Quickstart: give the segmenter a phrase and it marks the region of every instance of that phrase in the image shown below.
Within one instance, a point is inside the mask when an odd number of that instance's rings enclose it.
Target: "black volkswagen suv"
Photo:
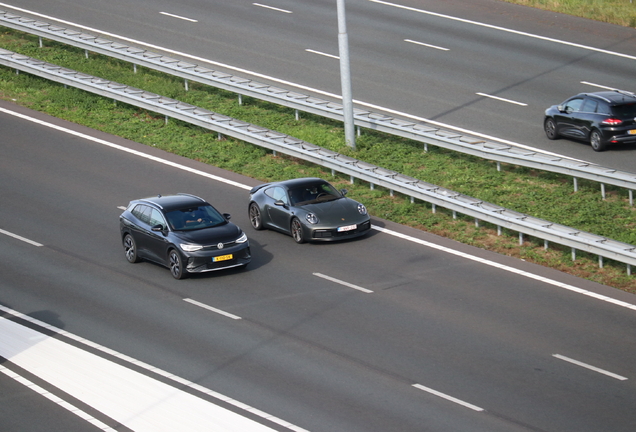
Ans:
[[[155,262],[169,268],[173,278],[180,279],[190,274],[218,270],[247,265],[251,260],[250,248],[247,237],[239,227],[229,221],[231,215],[219,213],[211,204],[194,195],[178,194],[152,197],[132,201],[120,216],[120,232],[126,258],[131,264],[143,259]]]
[[[636,143],[636,94],[623,91],[615,90],[590,93],[581,93],[568,99],[559,105],[552,106],[545,111],[544,124],[544,129],[548,138],[553,140],[563,136],[589,142],[595,151],[604,151],[609,144]]]

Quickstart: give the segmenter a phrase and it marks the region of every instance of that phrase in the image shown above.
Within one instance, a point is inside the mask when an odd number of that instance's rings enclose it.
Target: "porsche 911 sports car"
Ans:
[[[268,228],[291,235],[298,244],[310,241],[333,241],[361,236],[367,233],[371,228],[370,218],[364,205],[354,200],[345,197],[346,189],[339,191],[327,181],[317,178],[301,178],[279,182],[263,184],[250,189],[249,216],[252,226],[257,230]]]

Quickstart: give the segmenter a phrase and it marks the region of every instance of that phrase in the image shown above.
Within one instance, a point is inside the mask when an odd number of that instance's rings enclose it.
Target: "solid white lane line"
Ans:
[[[132,364],[149,372],[163,377],[181,386],[185,386],[241,409],[297,432],[307,432],[306,430],[283,420],[217,392],[163,370],[151,365],[81,337],[22,313],[0,305],[0,311],[7,313],[55,333],[128,363]],[[42,339],[48,337],[40,333],[34,331],[26,340],[29,344],[33,344]],[[3,353],[10,347],[0,343],[0,356],[7,358]],[[47,363],[50,367],[55,368],[55,364],[46,358],[39,358],[39,360]],[[180,427],[175,429],[167,429],[171,431],[187,429],[186,427]],[[0,331],[0,339],[8,335]],[[159,428],[149,432],[156,432],[163,429]],[[119,400],[115,395],[110,400]],[[0,317],[0,325],[5,320]],[[42,378],[40,374],[35,373],[38,377]],[[180,416],[185,414],[179,413]]]
[[[520,31],[498,26],[442,14],[407,6],[392,3],[381,0],[369,0],[369,1],[380,4],[397,8],[429,15],[460,22],[474,25],[523,36],[542,40],[574,47],[597,52],[630,59],[636,60],[636,56],[629,55],[597,48],[547,37]]]
[[[116,430],[73,405],[67,402],[27,379],[1,365],[0,366],[0,372],[4,374],[30,389],[43,396],[86,421],[104,431],[112,432],[116,432]]]
[[[505,265],[498,263],[443,246],[416,238],[380,227],[372,225],[372,229],[425,246],[487,265],[515,274],[581,294],[636,311],[636,305],[619,300],[589,291],[567,284]]]
[[[42,244],[34,241],[18,235],[4,230],[0,229],[0,234],[3,234],[9,236],[27,243],[35,246],[40,247],[45,246]]]
[[[435,249],[459,256],[488,265],[516,274],[562,288],[600,300],[633,310],[636,310],[636,305],[619,300],[556,281],[511,267],[487,260],[449,248],[419,239],[384,228],[372,225],[372,228],[380,232]],[[250,186],[206,173],[198,170],[137,151],[103,140],[43,121],[4,108],[0,108],[0,112],[2,112],[48,127],[101,144],[122,151],[132,154],[160,163],[217,181],[225,183],[246,190],[251,190]]]
[[[497,100],[505,102],[522,106],[527,106],[527,104],[515,101],[508,99],[506,99],[492,95],[487,94],[479,92],[475,93],[480,96]]]
[[[255,77],[265,79],[285,85],[312,92],[337,99],[342,99],[341,95],[328,92],[266,75],[249,70],[218,62],[197,56],[163,47],[93,28],[53,17],[2,3],[0,5],[43,18],[89,31],[99,33],[100,35],[112,37],[150,48],[177,55],[213,65],[223,67],[234,71],[251,75]],[[551,155],[570,160],[578,160],[567,156],[556,153],[546,151],[536,148],[465,129],[410,114],[353,99],[353,102],[359,105],[412,119],[414,120],[427,122],[438,126],[490,140]],[[596,165],[592,162],[580,160],[579,161]]]
[[[287,10],[274,7],[258,3],[251,3],[255,6],[256,6],[272,10],[276,11],[290,14],[294,12]]]
[[[449,49],[447,48],[442,47],[425,43],[412,40],[408,39],[404,39],[405,42],[411,43],[415,44],[432,48],[445,51],[449,51]]]
[[[334,278],[320,273],[313,273],[313,275],[333,282],[338,284],[352,288],[360,291],[366,293],[373,293],[373,291],[353,284]]]
[[[187,21],[194,22],[198,22],[198,20],[185,17],[169,13],[165,12],[160,12],[160,14],[175,18]]]
[[[437,391],[419,384],[413,384],[413,386],[419,389],[435,395],[458,404],[476,411],[484,411],[484,409],[482,408],[453,397]]]
[[[339,56],[333,55],[311,49],[305,49],[305,51],[323,56],[332,58],[337,59],[339,59]]]
[[[241,317],[210,306],[205,304],[189,298],[182,299],[187,302],[200,307],[214,312],[225,316],[236,320],[240,320],[242,318]]]
[[[272,432],[271,428],[192,394],[89,352],[5,318],[0,318],[0,356],[101,412],[130,429],[141,432],[179,431],[183,430],[204,432],[212,430],[227,432],[257,431]]]
[[[587,364],[567,357],[559,354],[553,354],[553,357],[557,358],[576,365],[580,366],[599,373],[606,375],[619,380],[627,380],[628,378],[619,375]]]
[[[100,144],[156,162],[198,175],[205,177],[247,190],[252,188],[249,186],[198,170],[173,162],[138,151],[104,140],[60,126],[44,121],[39,120],[1,107],[0,111],[56,130],[94,142]]]

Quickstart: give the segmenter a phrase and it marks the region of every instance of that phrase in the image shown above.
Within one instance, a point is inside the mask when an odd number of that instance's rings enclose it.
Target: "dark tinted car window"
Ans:
[[[597,109],[597,113],[607,115],[611,115],[611,110],[610,105],[604,102],[599,102]]]
[[[576,98],[578,99],[573,99],[565,103],[564,106],[565,111],[572,112],[579,112],[583,103],[583,99],[581,98]]]
[[[166,213],[167,220],[173,230],[193,230],[207,228],[227,223],[226,218],[210,205],[202,205],[204,206],[190,207],[176,210]]]
[[[581,108],[582,113],[583,112],[592,113],[597,113],[598,101],[588,98],[586,98]]]
[[[613,107],[613,114],[621,118],[636,117],[636,103],[632,103],[634,104],[630,104],[618,105]]]
[[[163,217],[159,211],[155,209],[151,209],[151,211],[149,219],[149,225],[153,226],[160,225],[165,226],[164,218]]]
[[[150,207],[145,205],[139,204],[132,210],[132,214],[138,218],[138,219],[147,224],[151,223],[150,222],[150,215],[151,209]]]

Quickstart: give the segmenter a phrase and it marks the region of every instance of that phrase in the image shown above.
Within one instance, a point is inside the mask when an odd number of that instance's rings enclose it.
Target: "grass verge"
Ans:
[[[630,0],[502,0],[507,2],[570,15],[628,27],[636,27],[636,3]]]
[[[89,74],[140,88],[285,133],[332,150],[471,196],[524,213],[636,245],[636,210],[629,206],[627,191],[611,187],[606,188],[606,200],[602,200],[598,184],[579,180],[579,192],[573,192],[572,178],[510,165],[504,165],[498,172],[495,163],[434,147],[425,152],[421,143],[367,130],[358,138],[356,153],[344,145],[344,131],[341,123],[306,114],[295,120],[293,110],[245,97],[241,106],[234,94],[190,82],[187,92],[181,79],[141,68],[134,74],[132,64],[93,54],[85,58],[84,51],[49,41],[40,49],[37,37],[0,28],[0,47]],[[327,177],[336,185],[350,189],[350,196],[365,203],[372,215],[414,227],[468,244],[550,267],[627,291],[636,293],[636,279],[626,275],[626,265],[608,260],[599,269],[597,257],[578,252],[574,262],[569,249],[553,245],[544,251],[543,241],[527,237],[521,246],[516,232],[497,234],[497,227],[482,223],[477,227],[472,219],[460,216],[455,219],[450,212],[439,209],[434,213],[430,205],[420,202],[410,203],[410,198],[399,195],[392,196],[381,188],[371,189],[360,181],[350,186],[348,177],[336,175],[332,179],[330,171],[289,157],[277,156],[261,148],[232,139],[217,140],[216,133],[175,120],[165,123],[162,116],[75,89],[73,89],[0,66],[0,98],[86,126],[207,163],[264,181],[270,181],[303,176]]]

